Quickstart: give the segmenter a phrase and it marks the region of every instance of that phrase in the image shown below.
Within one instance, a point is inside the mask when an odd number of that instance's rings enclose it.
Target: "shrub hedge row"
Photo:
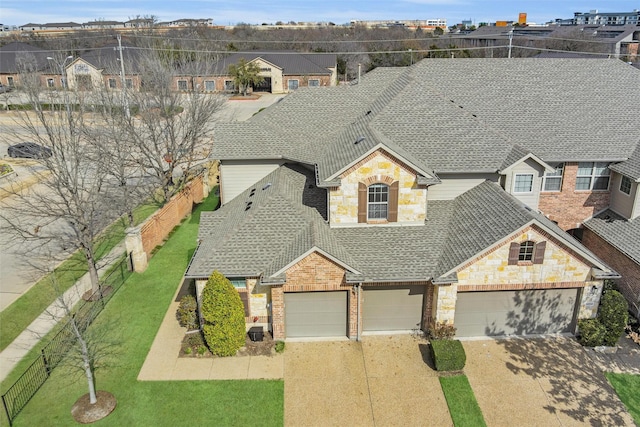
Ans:
[[[437,371],[456,371],[461,370],[464,368],[466,361],[466,355],[463,346],[459,340],[451,340],[445,339],[443,340],[431,340],[430,343],[431,355]]]

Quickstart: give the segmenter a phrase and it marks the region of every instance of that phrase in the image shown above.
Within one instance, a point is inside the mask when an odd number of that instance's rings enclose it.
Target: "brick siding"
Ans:
[[[610,244],[588,229],[584,229],[582,243],[623,277],[615,281],[619,290],[625,297],[629,303],[630,308],[636,317],[640,316],[640,266]]]
[[[591,217],[596,213],[608,207],[610,200],[610,191],[575,191],[578,163],[565,163],[564,168],[564,175],[562,181],[562,187],[560,192],[540,192],[539,209],[553,221],[557,222],[562,229],[567,230],[579,227],[582,222]]]

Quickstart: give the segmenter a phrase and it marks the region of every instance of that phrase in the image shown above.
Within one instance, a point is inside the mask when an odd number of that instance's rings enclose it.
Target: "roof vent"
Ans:
[[[365,113],[365,116],[367,116],[371,114],[372,112],[373,111],[369,110]]]
[[[262,188],[263,191],[267,189],[272,186],[272,183],[268,182],[270,183],[265,184]]]
[[[366,138],[363,136],[359,136],[361,137],[358,137],[356,141],[353,143],[356,145],[365,140]]]
[[[254,196],[256,189],[254,188],[252,189],[251,190],[249,196],[250,197]]]
[[[245,207],[245,211],[248,211],[251,207],[252,206],[252,202],[250,201],[248,202],[247,202]]]

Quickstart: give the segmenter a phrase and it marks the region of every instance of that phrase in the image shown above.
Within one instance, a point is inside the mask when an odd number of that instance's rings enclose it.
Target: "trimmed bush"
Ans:
[[[283,341],[276,341],[275,346],[275,350],[277,353],[281,353],[284,351],[285,347],[285,342]]]
[[[609,290],[603,294],[602,300],[599,309],[598,318],[606,330],[604,338],[604,345],[611,346],[615,346],[624,332],[624,329],[628,321],[628,303],[622,294],[615,290]]]
[[[580,336],[579,341],[581,345],[589,347],[595,347],[603,344],[606,331],[606,329],[598,319],[580,319],[578,322]]]
[[[202,292],[201,313],[204,320],[203,332],[206,343],[213,354],[220,356],[233,356],[245,343],[245,330],[244,307],[238,293],[229,280],[216,270],[210,277]]]
[[[461,370],[464,368],[466,361],[466,355],[463,346],[459,340],[448,340],[431,340],[430,345],[431,355],[437,371],[454,371]]]
[[[197,304],[195,297],[191,295],[186,295],[181,298],[179,306],[177,310],[177,318],[181,326],[186,327],[190,330],[198,329]]]

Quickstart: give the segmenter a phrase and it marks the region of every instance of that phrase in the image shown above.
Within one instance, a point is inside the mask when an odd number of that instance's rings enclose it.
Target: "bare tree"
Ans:
[[[138,157],[137,160],[144,171],[154,177],[158,187],[162,189],[161,197],[163,201],[169,200],[189,177],[189,173],[195,165],[207,159],[212,140],[214,117],[225,102],[225,98],[216,94],[209,94],[204,92],[202,76],[211,75],[205,68],[208,61],[191,51],[161,51],[142,56],[137,66],[141,73],[142,87],[140,91],[128,91],[127,100],[137,111],[136,115],[121,114],[121,126],[129,143],[134,147]]]
[[[21,112],[16,121],[23,139],[25,134],[42,148],[32,153],[36,158],[30,164],[31,173],[40,183],[25,190],[15,188],[11,190],[12,196],[3,200],[3,208],[0,214],[8,225],[4,231],[14,236],[13,242],[29,253],[29,257],[56,257],[61,260],[76,250],[80,250],[85,257],[94,293],[99,289],[96,243],[97,238],[108,224],[123,214],[120,195],[114,189],[114,176],[108,168],[103,167],[100,154],[88,140],[88,127],[93,126],[88,109],[89,105],[82,92],[64,92],[42,91],[36,71],[25,62],[20,78],[23,95],[27,97],[31,111]]]

